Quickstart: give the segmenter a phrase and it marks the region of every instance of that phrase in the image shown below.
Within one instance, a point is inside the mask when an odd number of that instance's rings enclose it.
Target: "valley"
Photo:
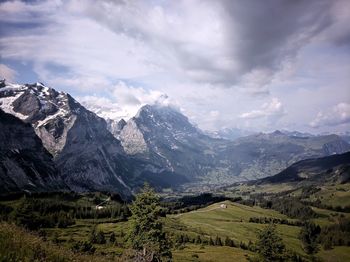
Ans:
[[[9,114],[30,126],[42,143],[42,150],[51,154],[51,163],[49,168],[54,170],[71,190],[78,192],[91,191],[115,191],[127,198],[146,181],[158,189],[168,188],[172,190],[198,192],[204,188],[208,190],[241,181],[253,180],[277,174],[292,164],[301,160],[345,153],[350,150],[350,145],[339,136],[333,134],[314,136],[296,135],[285,132],[277,131],[270,133],[253,134],[233,140],[211,137],[195,126],[177,109],[171,106],[153,105],[143,105],[134,117],[126,121],[105,120],[83,106],[69,94],[58,91],[41,83],[19,85],[0,80],[0,110],[4,111],[1,116],[5,119]],[[13,142],[1,147],[4,153],[15,151],[21,147],[19,137],[13,137]],[[11,175],[14,180],[14,169],[5,165],[0,171],[0,177]],[[33,191],[40,191],[39,181],[31,180]],[[27,187],[20,181],[13,181],[20,191]],[[5,129],[8,122],[2,121]]]
[[[345,212],[337,207],[349,207],[348,203],[350,196],[350,188],[349,184],[325,186],[316,191],[299,188],[284,187],[279,185],[274,188],[270,186],[243,187],[235,188],[232,198],[223,201],[219,198],[201,197],[192,199],[192,205],[189,197],[183,202],[181,198],[174,200],[162,202],[163,214],[161,219],[166,233],[171,240],[173,257],[173,261],[229,261],[234,258],[238,261],[245,261],[249,257],[254,257],[256,251],[255,246],[259,232],[272,222],[276,225],[276,231],[283,241],[289,254],[302,261],[307,261],[310,257],[304,250],[299,235],[304,222],[306,218],[322,228],[316,256],[323,261],[345,261],[349,260],[350,243],[349,234],[350,213]],[[127,204],[123,204],[118,196],[112,196],[110,201],[106,202],[103,209],[99,210],[95,208],[97,203],[103,202],[109,196],[101,193],[75,194],[52,193],[48,194],[29,195],[25,197],[13,196],[0,202],[2,208],[1,217],[7,221],[21,221],[34,231],[20,233],[30,237],[40,237],[41,245],[47,245],[56,250],[58,246],[65,261],[71,261],[69,251],[78,256],[91,256],[92,261],[118,261],[127,247],[126,238],[129,227],[129,221],[130,212]],[[335,230],[331,246],[327,246],[323,234],[330,234],[322,231],[338,223],[345,223],[341,233]],[[10,241],[5,239],[4,233],[7,232],[7,238],[17,230],[22,230],[2,221],[2,232],[0,236],[0,241]],[[280,199],[286,203],[293,198],[294,204],[289,211],[274,205]],[[59,219],[50,226],[45,220],[53,219],[57,215]],[[315,207],[315,199],[319,200],[326,207]],[[186,203],[186,207],[176,208],[179,203]],[[92,240],[92,234],[97,234],[97,239]],[[227,197],[232,189],[225,190]],[[28,221],[24,218],[28,215],[32,218]],[[265,200],[271,201],[272,205],[266,204]],[[92,243],[84,248],[83,243]],[[199,204],[198,199],[207,201]],[[35,219],[39,219],[39,224],[35,223]],[[301,207],[295,203],[303,203]],[[217,203],[211,204],[210,199]],[[223,192],[217,194],[222,196]],[[59,209],[59,213],[54,214]]]
[[[0,190],[0,244],[0,261],[7,261],[137,261],[136,256],[146,257],[146,253],[140,253],[139,243],[156,243],[160,247],[147,247],[161,257],[161,261],[264,261],[261,242],[265,234],[270,234],[266,241],[275,238],[281,243],[278,261],[350,261],[350,145],[341,137],[335,134],[313,135],[298,132],[276,131],[269,133],[251,133],[239,138],[227,131],[213,135],[204,132],[191,123],[187,117],[174,107],[155,104],[142,106],[136,115],[127,121],[104,119],[87,109],[67,93],[57,91],[40,83],[20,85],[8,83],[4,80],[0,84]],[[138,229],[145,225],[144,231]]]
[[[211,0],[0,0],[0,262],[312,262],[350,262],[350,0],[269,0],[265,1]]]

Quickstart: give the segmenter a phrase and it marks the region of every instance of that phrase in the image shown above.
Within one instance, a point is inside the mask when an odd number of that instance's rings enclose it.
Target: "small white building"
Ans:
[[[227,205],[226,204],[222,204],[221,203],[220,208],[227,208]]]

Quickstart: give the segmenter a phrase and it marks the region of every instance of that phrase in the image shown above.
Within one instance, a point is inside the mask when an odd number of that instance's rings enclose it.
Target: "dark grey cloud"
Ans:
[[[198,25],[198,30],[220,20],[220,28],[225,36],[219,39],[211,30],[204,40],[209,43],[207,50],[201,50],[196,46],[189,48],[193,43],[190,34],[196,35],[196,28],[187,28],[183,25],[184,38],[177,34],[176,30],[167,18],[175,16],[188,20],[186,16],[188,4],[181,3],[177,5],[163,6],[168,8],[161,9],[157,17],[152,9],[138,1],[111,1],[107,0],[92,8],[87,9],[87,13],[99,21],[107,25],[115,32],[125,34],[153,46],[159,53],[172,54],[175,58],[186,75],[196,81],[222,85],[228,87],[239,85],[255,86],[253,93],[268,93],[264,86],[268,84],[276,71],[280,70],[285,60],[294,58],[300,49],[306,45],[315,37],[335,23],[333,7],[338,1],[320,0],[297,1],[285,0],[249,1],[232,0],[210,1],[194,1],[191,12],[201,12],[201,8],[205,5],[212,9],[216,16],[210,16],[210,12],[194,18],[189,22]],[[152,23],[152,18],[157,18],[157,23],[165,23],[160,26],[165,28],[165,32],[160,31],[157,24]],[[347,36],[339,35],[338,42],[347,41]],[[256,70],[263,70],[257,74],[265,76],[255,80]],[[243,84],[241,77],[252,72],[252,76],[248,75]],[[157,61],[159,66],[165,66],[161,62]],[[138,18],[137,22],[131,17]],[[212,50],[217,48],[222,50]]]
[[[212,129],[221,125],[260,129],[280,128],[277,124],[294,127],[294,123],[304,123],[298,126],[304,128],[317,116],[317,121],[310,126],[319,126],[324,130],[330,126],[330,116],[321,110],[348,100],[349,73],[350,5],[350,0],[216,0],[179,0],[175,1],[111,0],[70,0],[58,1],[45,0],[41,1],[0,1],[0,60],[4,67],[20,72],[21,79],[27,78],[20,67],[24,65],[28,74],[58,89],[77,92],[95,110],[101,114],[112,112],[114,117],[132,116],[141,104],[152,103],[165,93],[183,107],[191,119]],[[137,87],[117,85],[121,80],[128,84],[137,82]],[[349,122],[336,126],[345,129]]]
[[[288,0],[246,1],[240,1],[224,0],[222,3],[226,11],[227,27],[227,33],[230,39],[229,42],[235,44],[231,51],[233,56],[239,60],[240,70],[243,73],[248,72],[256,68],[266,68],[275,70],[279,68],[284,59],[294,57],[300,48],[308,43],[310,39],[331,25],[332,21],[330,11],[332,5],[332,1],[326,0],[312,0],[304,1],[298,0],[294,1]]]

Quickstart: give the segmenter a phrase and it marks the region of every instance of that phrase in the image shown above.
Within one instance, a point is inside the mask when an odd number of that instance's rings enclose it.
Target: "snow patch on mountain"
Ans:
[[[13,115],[22,120],[25,120],[28,116],[14,111],[13,102],[19,98],[19,97],[23,94],[19,93],[14,96],[4,97],[0,97],[0,105],[1,109],[5,112]],[[2,89],[0,89],[0,96],[3,91],[5,93],[6,91]],[[9,90],[8,88],[7,90]]]
[[[2,80],[0,84],[0,108],[9,113],[19,118],[25,122],[32,124],[36,133],[41,139],[45,148],[54,156],[58,154],[63,148],[65,146],[67,134],[69,130],[74,124],[76,116],[79,112],[79,108],[71,108],[70,104],[70,100],[75,100],[67,94],[63,92],[58,92],[53,89],[48,87],[41,83],[29,84],[21,85],[9,83]]]

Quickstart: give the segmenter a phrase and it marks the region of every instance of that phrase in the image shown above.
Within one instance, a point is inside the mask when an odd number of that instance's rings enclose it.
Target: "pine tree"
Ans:
[[[96,235],[96,243],[99,244],[105,244],[106,242],[106,240],[103,232],[102,231],[98,231],[98,233]]]
[[[214,246],[214,242],[212,238],[210,237],[209,241],[209,245]]]
[[[216,236],[215,243],[216,246],[222,246],[222,242],[220,237]]]
[[[226,246],[233,247],[235,246],[233,240],[228,237],[226,237],[224,241],[224,245]]]
[[[135,199],[130,207],[131,214],[130,221],[130,229],[128,233],[128,238],[129,244],[132,249],[137,251],[137,254],[143,258],[147,257],[147,261],[160,260],[165,261],[170,260],[172,256],[167,238],[163,230],[163,225],[160,219],[161,210],[159,197],[155,193],[153,189],[146,183],[141,192],[137,194]]]
[[[276,227],[274,224],[270,224],[261,231],[258,235],[258,239],[256,243],[257,252],[258,252],[260,258],[264,261],[285,261],[285,246],[282,240],[278,235],[276,231]]]
[[[184,235],[183,241],[184,243],[188,243],[190,241],[188,235]]]
[[[89,236],[89,242],[94,243],[98,242],[97,241],[96,234],[96,226],[95,224],[92,228],[92,229]]]
[[[230,238],[226,236],[226,237],[224,241],[224,245],[226,246],[230,246]]]
[[[109,241],[111,244],[114,244],[116,240],[116,237],[114,232],[112,232],[110,236]]]
[[[300,232],[300,236],[299,236],[303,244],[304,249],[306,253],[312,255],[318,252],[318,238],[321,231],[321,228],[317,225],[311,222],[307,221],[302,228]]]
[[[195,243],[197,244],[201,244],[202,242],[200,235],[197,235],[197,237]]]

